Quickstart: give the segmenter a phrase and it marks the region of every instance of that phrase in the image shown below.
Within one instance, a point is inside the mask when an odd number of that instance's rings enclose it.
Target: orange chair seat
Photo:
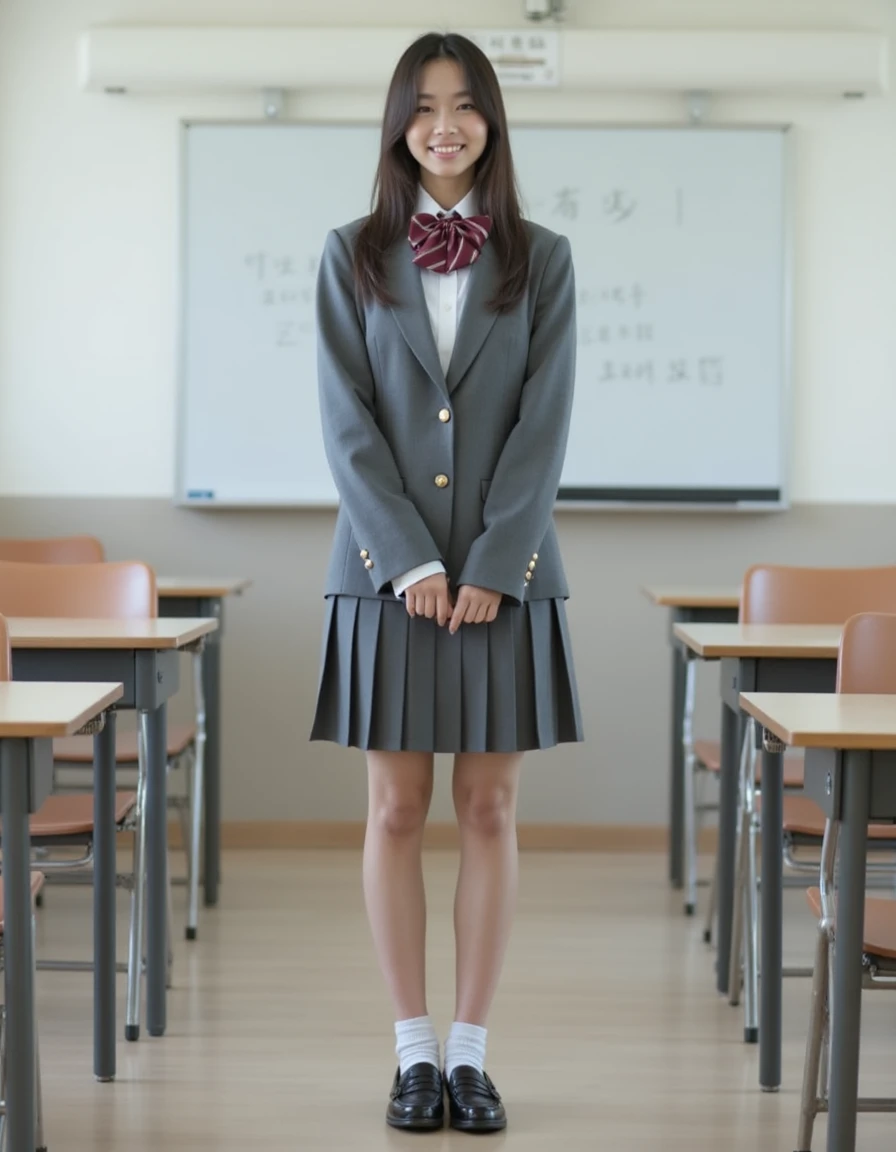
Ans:
[[[721,746],[718,741],[706,740],[696,740],[694,746],[697,759],[703,764],[707,771],[719,773],[721,769]],[[784,787],[796,789],[802,788],[804,781],[804,765],[802,753],[785,754],[784,761]],[[761,758],[757,761],[756,772],[756,781],[761,784]]]
[[[825,816],[820,807],[810,797],[800,796],[785,796],[783,807],[783,829],[785,833],[822,839],[824,835],[825,825]],[[868,840],[887,841],[896,841],[896,824],[869,824],[868,829]],[[761,797],[757,797],[756,807],[761,813]]]
[[[54,759],[58,762],[93,764],[93,736],[76,736],[57,738],[53,741]],[[167,732],[167,754],[169,758],[181,755],[196,738],[196,729],[194,724],[170,725]],[[116,734],[116,763],[121,764],[136,764],[138,759],[137,748],[137,730],[127,730]]]
[[[39,872],[32,872],[30,880],[32,902],[36,898],[43,886],[44,880],[44,875]],[[5,921],[2,885],[0,885],[0,936],[4,935]]]
[[[45,838],[79,836],[91,834],[94,827],[93,794],[55,794],[49,796],[30,820],[30,833],[33,838]],[[135,792],[116,793],[115,814],[115,824],[121,824],[136,805],[137,797]]]
[[[863,951],[869,955],[896,960],[896,901],[877,898],[865,898]],[[818,887],[807,890],[807,901],[816,919],[821,919],[821,895]]]

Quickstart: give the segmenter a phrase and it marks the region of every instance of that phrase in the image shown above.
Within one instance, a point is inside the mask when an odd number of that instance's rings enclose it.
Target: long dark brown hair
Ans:
[[[478,195],[478,211],[491,217],[492,227],[488,243],[494,245],[501,272],[500,285],[489,305],[496,311],[506,311],[518,302],[525,290],[528,276],[529,239],[522,217],[509,141],[506,117],[499,82],[487,57],[471,40],[456,34],[427,33],[412,43],[399,60],[388,89],[382,131],[380,156],[374,184],[372,211],[357,236],[354,259],[355,277],[362,294],[385,304],[395,303],[386,281],[385,254],[406,232],[417,202],[420,168],[408,148],[405,136],[418,107],[419,75],[425,64],[434,59],[454,59],[464,72],[472,103],[488,124],[487,144],[475,167],[475,184]]]

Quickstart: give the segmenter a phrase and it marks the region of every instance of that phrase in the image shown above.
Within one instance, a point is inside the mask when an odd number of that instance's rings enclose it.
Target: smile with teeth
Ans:
[[[442,145],[430,146],[430,150],[437,155],[449,157],[456,155],[463,149],[464,145],[460,144],[443,146]]]

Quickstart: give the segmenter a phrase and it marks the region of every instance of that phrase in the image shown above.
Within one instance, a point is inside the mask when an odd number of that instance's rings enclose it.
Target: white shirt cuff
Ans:
[[[396,597],[401,597],[407,588],[419,581],[431,575],[445,572],[444,565],[439,561],[432,561],[414,568],[392,580],[393,591]]]

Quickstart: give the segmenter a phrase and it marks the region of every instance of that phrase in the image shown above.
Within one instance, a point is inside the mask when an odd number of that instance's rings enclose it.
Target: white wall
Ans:
[[[0,495],[168,496],[173,490],[175,426],[176,234],[178,121],[185,117],[259,117],[260,101],[249,97],[170,100],[83,95],[76,85],[76,37],[89,24],[105,22],[255,23],[441,24],[449,7],[454,26],[519,24],[522,0],[457,0],[449,6],[427,0],[333,0],[325,6],[302,0],[257,3],[247,0],[6,0],[0,6]],[[832,99],[722,101],[714,112],[719,121],[791,121],[797,128],[794,501],[884,503],[896,499],[896,454],[892,447],[896,396],[896,96],[854,104]],[[883,0],[707,0],[698,2],[570,2],[570,20],[580,26],[875,28],[896,32],[896,6]],[[681,103],[671,99],[570,98],[562,93],[510,95],[510,112],[530,119],[669,120],[681,118]],[[351,118],[378,114],[378,102],[319,95],[294,99],[291,114]]]

